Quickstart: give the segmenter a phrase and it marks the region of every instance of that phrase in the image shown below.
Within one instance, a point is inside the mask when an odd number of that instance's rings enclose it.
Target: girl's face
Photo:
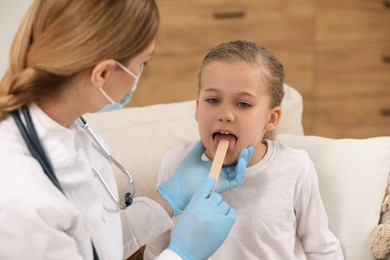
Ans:
[[[260,150],[261,142],[263,136],[266,130],[270,131],[274,129],[274,121],[275,110],[278,114],[280,108],[270,109],[270,97],[259,70],[254,65],[245,63],[221,62],[213,62],[204,69],[202,77],[202,84],[197,101],[195,117],[198,123],[199,133],[206,150],[206,154],[208,158],[213,159],[220,139],[228,139],[229,145],[224,164],[231,164],[236,161],[241,150],[251,145],[256,147],[256,151]],[[252,157],[252,161],[259,161],[264,154],[255,153]]]

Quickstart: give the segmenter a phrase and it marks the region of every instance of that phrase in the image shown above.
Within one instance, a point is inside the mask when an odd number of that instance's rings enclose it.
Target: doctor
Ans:
[[[187,155],[172,178],[146,197],[134,198],[128,196],[130,206],[122,210],[109,195],[110,190],[117,199],[117,190],[111,164],[95,141],[85,130],[85,126],[79,118],[85,113],[118,110],[129,101],[136,87],[144,66],[154,52],[154,44],[158,28],[158,11],[154,0],[36,0],[29,9],[16,35],[10,53],[10,65],[0,84],[0,259],[121,259],[126,258],[147,242],[173,226],[171,217],[185,211],[173,234],[169,247],[160,255],[158,259],[206,259],[218,248],[225,239],[235,220],[234,210],[222,200],[218,193],[210,194],[214,180],[206,178],[211,164],[199,161],[204,149],[200,143]],[[216,189],[219,193],[235,187],[244,179],[246,164],[253,151],[245,148],[239,158],[238,163],[223,170]],[[98,172],[105,180],[108,191],[96,176]]]

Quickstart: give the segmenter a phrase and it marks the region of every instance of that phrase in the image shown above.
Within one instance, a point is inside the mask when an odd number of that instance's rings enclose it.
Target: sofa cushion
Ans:
[[[390,169],[390,137],[380,137],[364,139],[333,139],[311,136],[298,136],[287,134],[281,134],[276,137],[281,142],[289,146],[306,150],[314,163],[318,173],[320,191],[329,219],[329,227],[341,241],[346,259],[363,260],[373,259],[370,248],[371,233],[379,221],[381,205],[385,192]]]
[[[283,133],[288,133],[298,135],[302,135],[304,134],[302,122],[303,104],[302,96],[300,94],[296,89],[284,83],[285,95],[281,103],[282,110],[282,114],[281,121],[276,131],[276,134]]]

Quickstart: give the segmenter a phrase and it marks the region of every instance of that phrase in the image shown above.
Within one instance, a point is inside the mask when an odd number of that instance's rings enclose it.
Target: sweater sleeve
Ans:
[[[0,200],[0,220],[2,224],[0,226],[0,242],[1,246],[0,255],[0,259],[49,259],[92,259],[92,249],[90,244],[77,241],[72,235],[75,230],[72,220],[74,220],[65,206],[63,209],[53,203],[41,203],[45,205],[37,207],[34,203],[29,204],[23,199],[2,197]],[[90,252],[90,255],[83,255],[82,252]],[[87,242],[90,237],[86,237]]]
[[[168,246],[170,239],[170,231],[174,224],[172,220],[161,206],[157,203],[147,198],[137,198],[129,208],[122,215],[124,246],[124,255],[129,256],[141,247],[141,246],[146,245],[146,247],[144,255],[145,259],[154,259]],[[169,151],[163,158],[159,171],[157,186],[168,179],[174,172],[181,160],[193,146],[195,143],[190,143],[184,146],[177,147]]]
[[[159,260],[181,260],[182,258],[173,251],[168,249],[164,250],[157,258],[154,259]]]
[[[294,207],[295,209],[297,220],[297,235],[301,241],[303,248],[308,259],[313,260],[339,260],[344,259],[340,242],[329,229],[328,224],[328,219],[320,194],[317,173],[311,160],[308,157],[308,163],[306,169],[307,173],[298,198]]]
[[[189,149],[187,144],[186,148],[181,146],[173,149],[168,152],[164,157],[160,166],[158,179],[157,186],[169,179],[172,175],[180,162],[185,155],[188,149]],[[164,249],[168,247],[170,241],[171,231],[172,230],[168,230],[162,234],[151,241],[147,243],[146,247],[144,251],[144,259],[147,260],[155,259],[159,254],[163,252]]]
[[[164,209],[156,202],[146,197],[141,197],[134,200],[132,206],[121,212],[121,213],[124,247],[124,256],[128,257],[136,251],[142,246],[151,241],[173,227],[173,223],[171,219]]]

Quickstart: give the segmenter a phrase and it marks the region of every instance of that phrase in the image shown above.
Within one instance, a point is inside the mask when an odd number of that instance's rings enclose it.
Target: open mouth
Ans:
[[[234,147],[238,139],[233,133],[225,131],[216,131],[218,132],[214,132],[212,136],[213,138],[214,147],[217,148],[220,140],[225,139],[229,141],[229,144],[228,151],[231,151]]]

